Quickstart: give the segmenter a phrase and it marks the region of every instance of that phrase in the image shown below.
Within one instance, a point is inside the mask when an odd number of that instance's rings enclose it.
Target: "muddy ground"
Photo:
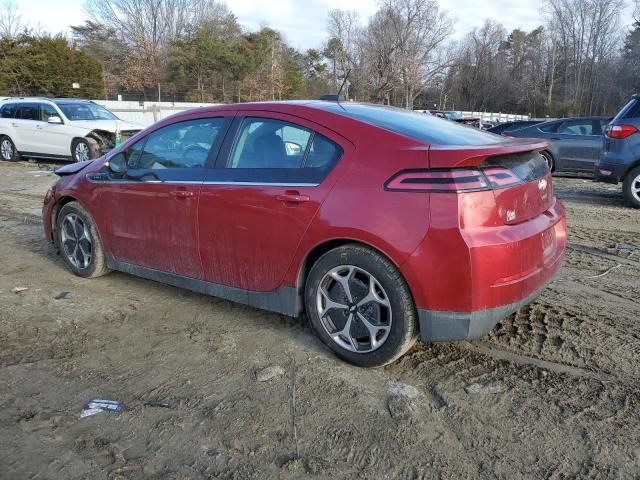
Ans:
[[[640,211],[626,208],[619,189],[578,178],[556,178],[556,192],[568,208],[570,246],[565,267],[537,302],[502,322],[491,335],[480,341],[451,344],[418,344],[401,361],[384,369],[362,370],[342,363],[321,345],[305,322],[116,273],[91,281],[72,276],[43,237],[40,214],[41,197],[56,177],[36,165],[0,163],[0,479],[278,478],[426,478],[640,478]],[[80,418],[82,403],[95,396],[124,402],[126,411]],[[276,366],[270,380],[258,381],[268,366]],[[13,287],[29,287],[25,293],[13,293]]]

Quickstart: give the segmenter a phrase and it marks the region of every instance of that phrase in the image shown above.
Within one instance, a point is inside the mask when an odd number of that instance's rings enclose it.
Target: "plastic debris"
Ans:
[[[55,300],[63,300],[69,298],[71,295],[72,297],[72,292],[66,291],[61,292],[61,293],[54,297]]]
[[[88,401],[83,405],[83,409],[81,413],[80,418],[82,418],[94,415],[98,413],[107,412],[121,412],[124,408],[124,404],[116,401],[111,400],[97,399],[93,399]]]
[[[17,294],[25,292],[29,290],[29,288],[27,287],[19,287],[17,286],[12,289],[12,292]]]
[[[632,245],[631,245],[623,243],[616,243],[611,247],[618,250],[633,250],[636,248]]]

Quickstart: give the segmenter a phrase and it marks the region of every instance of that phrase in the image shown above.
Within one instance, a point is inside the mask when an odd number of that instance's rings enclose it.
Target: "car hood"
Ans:
[[[144,126],[133,122],[118,120],[76,120],[72,121],[68,121],[69,125],[76,127],[85,128],[89,130],[101,130],[115,133],[116,129],[116,124],[120,131],[140,130],[144,129]]]

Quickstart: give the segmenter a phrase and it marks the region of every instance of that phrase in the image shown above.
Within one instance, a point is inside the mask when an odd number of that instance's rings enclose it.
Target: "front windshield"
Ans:
[[[59,107],[67,118],[72,121],[77,120],[117,120],[117,117],[106,109],[94,103],[63,103],[57,105]]]

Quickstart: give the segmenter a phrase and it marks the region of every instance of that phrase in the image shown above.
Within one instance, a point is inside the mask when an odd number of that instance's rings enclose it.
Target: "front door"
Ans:
[[[71,138],[67,130],[67,126],[63,124],[48,123],[49,117],[57,117],[63,119],[59,112],[50,104],[40,103],[39,106],[40,116],[39,121],[35,122],[38,134],[35,138],[35,152],[45,154],[69,157],[71,154]]]
[[[332,169],[342,156],[347,157],[351,147],[343,138],[325,128],[295,117],[269,112],[247,112],[236,118],[214,169],[208,171],[202,188],[198,215],[201,252],[205,278],[211,282],[252,291],[265,292],[272,291],[279,287],[290,265],[299,243],[335,180]]]
[[[98,208],[103,209],[108,240],[108,250],[118,261],[188,277],[202,279],[202,270],[198,248],[197,210],[202,182],[207,163],[216,154],[229,122],[225,117],[213,118],[201,118],[175,123],[156,130],[120,154],[126,157],[128,172],[121,178],[111,178],[103,182],[101,187],[96,188],[96,203]]]

